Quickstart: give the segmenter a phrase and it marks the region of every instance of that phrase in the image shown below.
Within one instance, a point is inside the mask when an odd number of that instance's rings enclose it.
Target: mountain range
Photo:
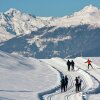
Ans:
[[[64,58],[65,57],[74,57],[82,55],[85,56],[100,56],[100,52],[99,54],[100,48],[100,44],[99,46],[100,38],[100,9],[91,5],[84,7],[83,9],[77,12],[70,16],[58,17],[42,17],[36,16],[29,14],[23,13],[13,8],[3,13],[0,13],[0,50],[11,53],[17,53],[26,56],[30,56],[38,58],[47,58],[56,57],[56,56]]]

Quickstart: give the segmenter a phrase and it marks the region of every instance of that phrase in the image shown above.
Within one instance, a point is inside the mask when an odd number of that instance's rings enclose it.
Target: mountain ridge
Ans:
[[[45,17],[33,16],[29,14],[25,13],[20,12],[22,11],[17,10],[14,8],[12,8],[7,11],[3,13],[0,13],[0,27],[2,30],[3,31],[0,33],[4,33],[8,35],[7,33],[11,34],[13,36],[24,34],[28,34],[32,32],[32,31],[36,31],[41,28],[46,27],[50,27],[54,26],[58,28],[61,27],[66,27],[77,26],[83,24],[89,24],[95,27],[100,27],[99,18],[100,20],[100,9],[98,9],[98,8],[91,5],[84,7],[83,9],[79,11],[74,13],[73,15],[61,17]],[[9,39],[8,36],[5,36],[5,40]]]
[[[100,49],[100,45],[98,44],[100,41],[100,28],[91,29],[90,30],[89,25],[79,25],[79,26],[67,28],[63,27],[64,28],[59,28],[54,31],[49,32],[48,30],[50,29],[50,30],[54,27],[51,27],[51,29],[47,27],[46,29],[44,28],[40,29],[37,31],[30,34],[22,35],[15,37],[5,42],[2,42],[0,45],[0,50],[5,51],[3,52],[13,53],[17,53],[24,56],[29,57],[33,57],[41,59],[44,58],[61,57],[63,58],[68,57],[76,57],[81,55],[82,52],[83,54],[83,56],[97,56],[97,52],[99,57],[100,55],[99,51]],[[94,49],[99,48],[96,50]],[[46,34],[45,32],[46,30]],[[91,53],[92,51],[92,55]],[[86,54],[88,55],[85,55]]]
[[[87,6],[80,11],[70,16],[58,17],[36,17],[38,16],[32,17],[32,16],[25,13],[21,13],[20,11],[16,11],[16,9],[11,9],[4,14],[3,18],[5,23],[1,29],[3,28],[5,31],[8,30],[7,32],[13,36],[9,39],[0,43],[0,50],[11,53],[17,53],[23,55],[27,57],[29,56],[39,58],[45,58],[60,57],[64,58],[65,57],[73,57],[80,56],[82,52],[83,53],[85,57],[86,55],[91,56],[97,56],[97,52],[99,57],[100,54],[99,53],[100,47],[98,43],[100,42],[100,20],[99,22],[100,16],[100,9],[97,8],[91,5],[89,6]],[[12,11],[13,12],[12,17],[11,14]],[[14,13],[17,13],[18,16],[14,16],[17,15]],[[84,12],[86,14],[83,14],[83,10]],[[98,48],[98,50],[94,50],[97,48]],[[11,13],[9,14],[8,14],[9,12]],[[80,14],[81,12],[81,16]]]

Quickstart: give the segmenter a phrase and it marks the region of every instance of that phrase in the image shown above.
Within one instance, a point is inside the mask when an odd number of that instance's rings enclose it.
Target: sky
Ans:
[[[100,8],[100,0],[0,0],[0,12],[4,12],[10,9],[11,8],[15,8],[23,12],[38,16],[57,16],[55,17],[70,15],[77,11],[81,10],[84,7],[91,4],[99,8]]]

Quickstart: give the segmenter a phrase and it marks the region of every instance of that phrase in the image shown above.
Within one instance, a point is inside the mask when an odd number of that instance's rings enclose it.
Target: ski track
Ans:
[[[59,89],[59,93],[54,94],[50,96],[49,97],[47,100],[52,100],[56,99],[55,98],[59,100],[63,100],[65,97],[65,92],[61,93]],[[69,84],[67,92],[68,91],[70,91],[73,86],[73,81],[71,77],[68,77],[70,81],[71,84]],[[60,95],[63,95],[61,96],[60,97],[59,99],[59,94]],[[49,99],[49,98],[50,98],[51,99]]]
[[[44,100],[87,100],[86,97],[87,94],[86,94],[88,90],[94,91],[96,91],[94,90],[99,88],[97,87],[94,89],[90,89],[94,86],[92,85],[95,85],[93,81],[98,82],[96,83],[100,82],[93,76],[89,73],[83,69],[78,68],[79,65],[80,67],[80,64],[76,64],[75,69],[75,71],[72,71],[68,72],[67,69],[66,60],[64,60],[59,58],[53,59],[55,58],[48,60],[41,60],[51,66],[53,66],[55,68],[59,71],[60,71],[65,75],[67,75],[69,80],[68,89],[66,92],[61,93],[60,89],[57,91],[53,93],[49,94],[45,96],[44,95]],[[75,82],[74,84],[75,77],[78,77],[76,76],[80,76],[83,81],[82,86],[82,90],[80,92],[76,93],[75,90]],[[91,83],[92,81],[92,83],[90,86],[88,80],[89,79]]]

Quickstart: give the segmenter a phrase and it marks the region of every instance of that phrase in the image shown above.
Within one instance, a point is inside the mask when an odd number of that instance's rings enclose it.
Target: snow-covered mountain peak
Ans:
[[[85,12],[95,12],[99,10],[98,8],[92,5],[91,5],[84,7],[82,10]]]
[[[22,13],[18,10],[14,8],[10,8],[9,10],[4,13],[5,14],[13,17],[14,16],[17,14],[21,14]]]
[[[28,34],[32,33],[33,31],[37,31],[41,28],[47,29],[48,28],[49,28],[48,32],[54,31],[58,29],[59,28],[65,27],[65,28],[74,26],[78,26],[82,24],[86,24],[91,25],[96,27],[100,27],[100,21],[99,23],[100,17],[100,9],[97,8],[97,7],[90,5],[83,8],[83,9],[78,12],[76,12],[72,15],[71,16],[57,17],[44,17],[34,16],[26,13],[20,12],[22,11],[17,10],[14,8],[12,8],[7,11],[3,13],[0,13],[0,27],[3,31],[0,33],[5,33],[6,36],[6,33],[8,38],[8,33],[15,36],[17,35]]]
[[[73,14],[79,16],[80,15],[81,16],[85,14],[100,13],[100,10],[96,7],[92,5],[88,5],[90,6],[85,6],[83,9],[78,12],[76,12]]]

